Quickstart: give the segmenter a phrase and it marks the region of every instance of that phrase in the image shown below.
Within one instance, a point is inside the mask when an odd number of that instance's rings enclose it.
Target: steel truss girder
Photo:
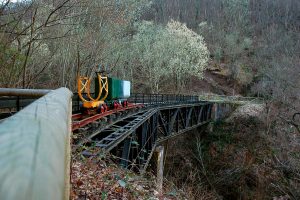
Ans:
[[[211,120],[212,107],[212,103],[198,103],[194,104],[177,105],[154,108],[129,116],[120,121],[114,123],[89,137],[89,146],[95,147],[112,153],[120,160],[120,164],[124,167],[133,168],[140,171],[146,168],[152,155],[154,149],[157,143],[191,130],[205,124]],[[84,155],[94,155],[85,151]]]

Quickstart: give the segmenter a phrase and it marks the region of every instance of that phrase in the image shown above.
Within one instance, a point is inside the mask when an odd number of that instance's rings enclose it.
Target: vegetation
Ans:
[[[183,87],[189,76],[195,75],[201,78],[208,61],[209,53],[202,37],[196,33],[189,29],[185,25],[175,21],[170,21],[166,26],[156,25],[152,22],[148,21],[141,21],[143,22],[136,23],[134,27],[136,32],[131,39],[127,39],[123,48],[119,48],[118,55],[123,55],[123,59],[122,63],[127,64],[130,72],[139,69],[139,76],[136,81],[133,77],[138,77],[133,75],[130,77],[134,82],[139,81],[141,88],[149,88],[151,92],[157,93],[162,92],[161,87],[162,83],[167,80],[175,83],[178,92],[182,91]]]
[[[92,68],[109,60],[107,53],[114,51],[112,42],[121,39],[127,34],[127,30],[130,25],[139,15],[139,10],[146,6],[144,1],[97,1],[73,0],[51,1],[37,0],[15,3],[11,3],[8,1],[3,1],[0,14],[1,22],[1,34],[0,38],[1,54],[1,81],[0,85],[8,87],[43,87],[48,88],[62,86],[66,86],[70,88],[75,88],[75,76],[79,73],[89,74]]]
[[[295,98],[299,99],[299,82],[299,55],[298,57],[300,36],[299,35],[299,11],[300,3],[296,0],[282,1],[278,0],[272,1],[240,0],[223,0],[219,1],[203,0],[182,1],[178,0],[165,0],[167,1],[156,0],[154,10],[147,14],[159,22],[165,23],[170,19],[178,20],[185,23],[194,30],[203,35],[207,43],[212,56],[212,61],[217,65],[224,62],[231,71],[231,77],[236,80],[240,84],[248,88],[251,87],[254,94],[265,95],[272,98],[286,100]]]
[[[164,79],[175,83],[179,91],[189,75],[194,74],[201,78],[208,61],[209,53],[202,37],[179,22],[171,21],[165,26],[156,24],[152,22],[139,20],[143,10],[149,8],[151,2],[141,1],[94,1],[73,1],[67,0],[55,2],[49,1],[33,1],[15,4],[3,4],[1,18],[3,22],[1,32],[2,60],[1,71],[3,75],[0,84],[7,87],[50,87],[67,86],[74,89],[74,83],[77,73],[89,75],[94,68],[100,64],[110,67],[113,74],[122,78],[127,78],[138,84],[142,81],[146,85],[138,86],[144,89],[150,88],[152,92],[161,92],[160,86]],[[133,77],[138,71],[142,79]],[[44,82],[43,86],[39,85]]]
[[[189,133],[175,140],[168,142],[168,153],[166,161],[166,178],[170,181],[174,182],[188,197],[188,199],[278,199],[300,199],[299,189],[300,185],[299,178],[300,175],[299,170],[300,165],[299,156],[299,136],[295,137],[292,130],[279,131],[275,129],[284,126],[278,125],[270,130],[269,134],[263,131],[265,124],[257,123],[258,122],[247,117],[247,121],[238,119],[232,123],[215,123],[213,132],[204,132],[200,135],[197,131]]]
[[[51,1],[47,0],[23,1],[12,3],[8,0],[4,0],[1,5],[0,46],[0,58],[1,72],[0,85],[6,87],[42,87],[46,88],[64,86],[74,88],[75,79],[78,73],[90,75],[91,71],[100,64],[109,67],[113,75],[133,81],[135,90],[149,90],[153,92],[185,92],[191,85],[189,77],[193,75],[200,79],[208,63],[206,44],[209,50],[211,58],[209,67],[216,65],[230,70],[229,76],[235,84],[233,89],[246,94],[259,95],[289,103],[299,99],[299,36],[299,1],[295,0],[284,1],[228,0],[215,1],[207,0],[193,0],[189,1],[171,0],[128,0],[124,1],[110,0],[106,1],[66,0]]]
[[[188,143],[193,151],[190,155],[196,155],[191,162],[182,156],[185,166],[190,165],[190,171],[172,180],[188,194],[203,195],[206,199],[225,198],[259,199],[281,197],[287,199],[299,199],[299,127],[300,91],[300,14],[300,0],[294,0],[160,0],[32,0],[13,2],[9,0],[1,0],[0,5],[0,87],[39,88],[54,88],[65,86],[75,91],[77,74],[90,76],[93,70],[98,69],[99,65],[104,66],[114,76],[132,81],[134,92],[169,93],[191,94],[193,92],[199,94],[208,84],[221,88],[218,93],[225,95],[240,94],[246,96],[262,96],[266,102],[266,115],[260,124],[248,121],[240,127],[231,124],[218,126],[218,131],[208,137],[206,142],[196,143]],[[187,182],[197,186],[192,188]],[[170,177],[178,175],[169,173]]]
[[[101,158],[88,159],[82,160],[83,159],[74,159],[71,168],[72,172],[71,177],[71,183],[72,185],[70,199],[88,199],[95,200],[102,199],[100,200],[119,199],[155,199],[162,198],[167,200],[178,199],[185,199],[184,194],[179,192],[173,193],[174,187],[170,184],[166,183],[165,188],[166,188],[163,194],[159,194],[155,186],[155,177],[151,174],[147,174],[142,177],[132,171],[121,168],[115,164],[110,160],[111,156],[110,155],[106,155]],[[76,154],[72,156],[76,158]]]

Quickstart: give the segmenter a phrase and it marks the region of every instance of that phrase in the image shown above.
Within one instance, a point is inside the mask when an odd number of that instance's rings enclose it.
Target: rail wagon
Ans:
[[[81,107],[82,112],[89,113],[93,112],[102,113],[110,110],[128,106],[128,101],[126,100],[130,97],[131,87],[131,82],[126,80],[122,80],[114,77],[103,76],[97,72],[94,79],[95,89],[94,96],[91,92],[91,84],[92,78],[84,77],[78,77],[78,94],[81,100],[82,100]]]

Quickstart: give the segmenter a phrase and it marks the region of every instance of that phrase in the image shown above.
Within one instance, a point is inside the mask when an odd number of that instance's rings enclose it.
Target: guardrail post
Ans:
[[[18,95],[16,101],[17,111],[21,110],[20,109],[20,97]]]

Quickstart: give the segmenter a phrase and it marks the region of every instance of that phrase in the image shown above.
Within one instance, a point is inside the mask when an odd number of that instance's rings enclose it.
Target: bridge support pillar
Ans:
[[[156,146],[155,152],[157,155],[157,190],[160,195],[162,194],[163,190],[163,179],[164,163],[164,147],[162,146],[158,146],[157,148]]]
[[[219,109],[220,111],[219,104],[215,103],[213,105],[213,114],[214,112],[213,118],[214,116],[214,121],[215,121],[219,120],[220,116]]]

